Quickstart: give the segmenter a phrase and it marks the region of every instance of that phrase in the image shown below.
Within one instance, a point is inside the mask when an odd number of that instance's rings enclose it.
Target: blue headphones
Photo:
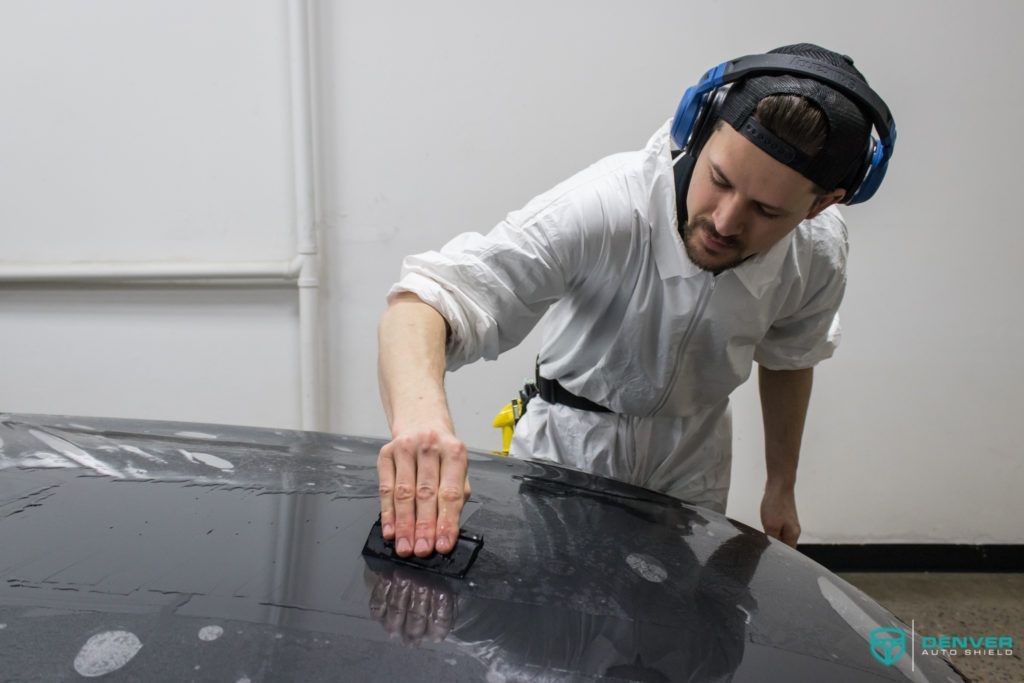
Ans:
[[[769,75],[790,75],[814,80],[834,89],[849,98],[872,123],[880,137],[870,136],[864,159],[853,180],[856,186],[849,189],[842,203],[853,204],[864,202],[873,196],[884,179],[888,163],[893,153],[896,137],[896,126],[887,105],[865,82],[829,63],[798,55],[784,54],[762,54],[747,56],[725,62],[707,71],[697,84],[687,89],[679,105],[672,124],[671,135],[678,147],[686,153],[700,152],[689,147],[695,143],[702,144],[706,126],[716,120],[730,84],[746,78]]]

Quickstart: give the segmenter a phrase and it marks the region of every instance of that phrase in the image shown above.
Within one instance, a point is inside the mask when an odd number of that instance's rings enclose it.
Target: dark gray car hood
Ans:
[[[378,512],[375,460],[383,441],[318,433],[147,421],[0,415],[0,680],[53,680],[98,676],[126,680],[541,680],[936,680],[962,680],[946,662],[932,658],[885,667],[870,652],[867,635],[872,628],[904,626],[864,594],[790,548],[725,517],[649,491],[540,462],[471,453],[473,492],[463,523],[486,542],[465,580],[452,579],[362,557],[360,551]]]

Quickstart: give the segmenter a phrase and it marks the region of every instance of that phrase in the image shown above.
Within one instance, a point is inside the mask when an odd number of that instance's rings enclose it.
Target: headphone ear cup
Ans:
[[[869,136],[869,141],[864,158],[853,173],[846,180],[843,186],[848,190],[841,203],[849,205],[861,202],[870,196],[862,196],[865,188],[867,178],[874,172],[874,162],[878,153],[879,142],[873,136]]]
[[[726,84],[702,96],[702,100],[698,103],[691,101],[695,87],[689,89],[680,105],[673,123],[671,135],[677,146],[681,150],[687,151],[700,149],[707,137],[706,127],[709,121],[714,122],[718,117],[731,84]]]
[[[721,83],[721,77],[726,63],[720,65],[704,73],[700,81],[686,90],[676,110],[671,130],[671,136],[679,149],[686,148],[706,106],[717,85]]]
[[[708,102],[699,111],[689,142],[684,151],[689,155],[697,156],[710,136],[714,126],[720,116],[724,102],[732,84],[726,84],[709,93]]]
[[[697,85],[687,89],[679,106],[672,126],[671,135],[678,148],[682,149],[686,147],[693,131],[695,122],[699,118],[708,95],[699,95]]]

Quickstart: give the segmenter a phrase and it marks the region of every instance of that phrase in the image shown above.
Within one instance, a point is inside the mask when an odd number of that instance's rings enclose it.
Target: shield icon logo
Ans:
[[[891,666],[903,655],[906,649],[906,636],[904,631],[898,628],[876,628],[870,632],[870,643],[872,655],[886,666]]]

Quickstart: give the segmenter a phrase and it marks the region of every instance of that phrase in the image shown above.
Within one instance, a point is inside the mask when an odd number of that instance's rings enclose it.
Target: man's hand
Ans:
[[[467,450],[465,444],[454,435],[446,425],[408,427],[395,434],[393,440],[381,449],[378,460],[382,530],[385,539],[394,539],[397,554],[403,558],[413,554],[419,557],[427,557],[436,550],[441,553],[448,553],[454,548],[458,537],[461,510],[471,491],[467,475]]]
[[[801,531],[796,508],[794,490],[789,487],[767,487],[760,508],[761,519],[765,533],[795,548]]]

